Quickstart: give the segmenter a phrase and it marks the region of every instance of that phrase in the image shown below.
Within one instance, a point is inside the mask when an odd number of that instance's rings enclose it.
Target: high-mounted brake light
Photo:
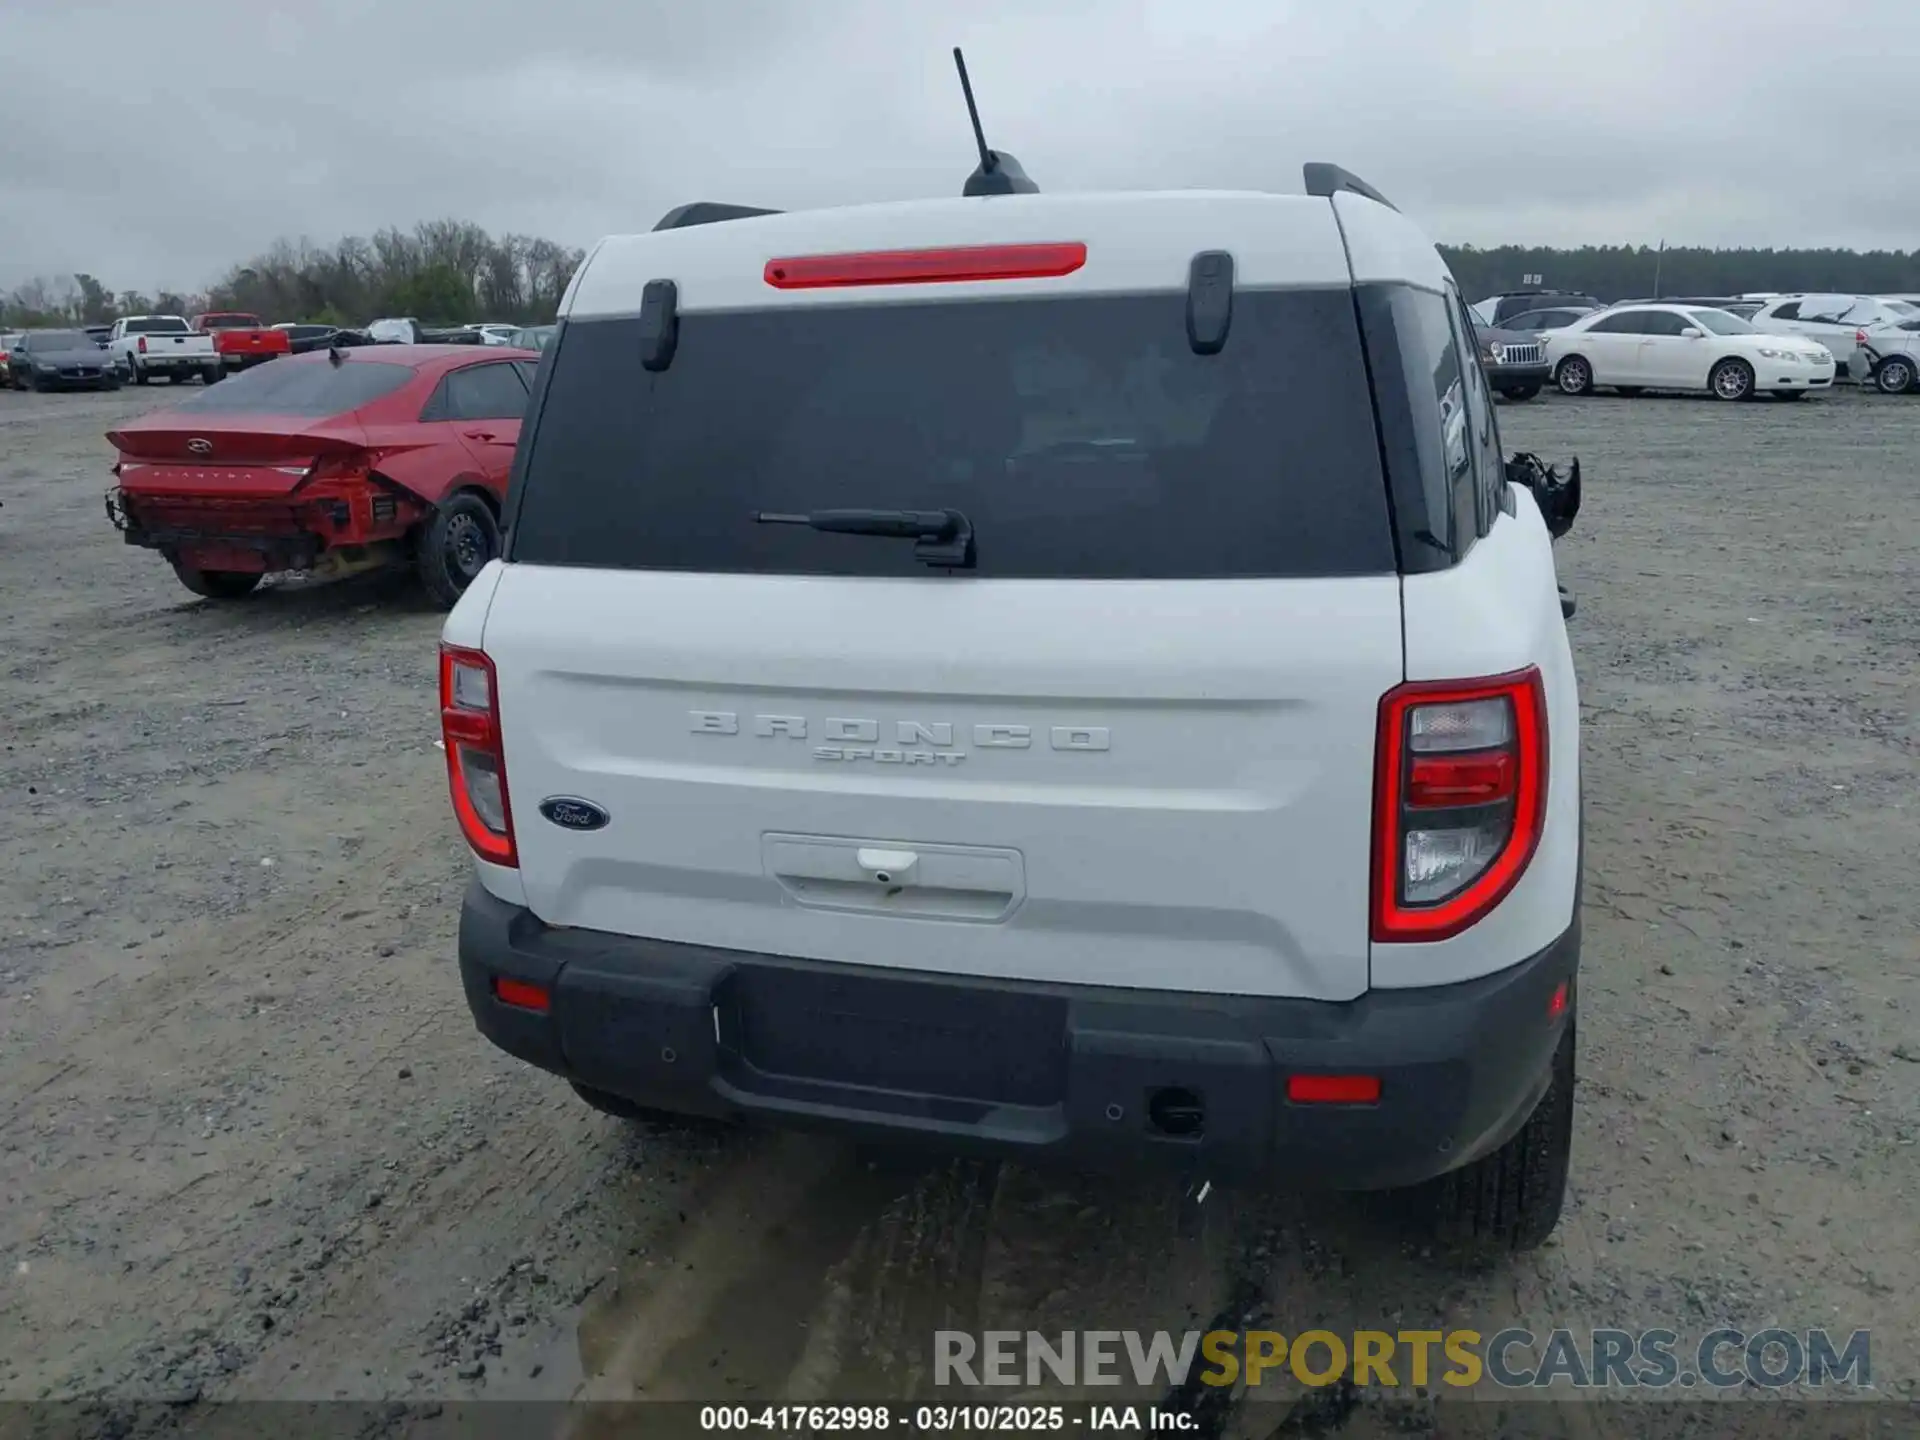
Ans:
[[[1060,277],[1081,269],[1087,259],[1087,246],[1080,242],[957,247],[836,254],[772,259],[765,264],[765,283],[780,290]]]
[[[1382,698],[1378,731],[1371,938],[1378,942],[1433,941],[1456,935],[1484,917],[1509,893],[1533,858],[1544,823],[1547,786],[1547,717],[1543,684],[1537,668],[1482,680],[1401,685]]]
[[[453,807],[465,838],[479,859],[504,867],[518,867],[508,794],[504,753],[499,721],[497,677],[491,659],[483,652],[441,645],[440,684],[441,717]]]

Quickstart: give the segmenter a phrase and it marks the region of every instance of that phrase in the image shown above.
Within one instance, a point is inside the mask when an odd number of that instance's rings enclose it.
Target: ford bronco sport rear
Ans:
[[[1509,484],[1468,314],[1431,243],[1372,191],[1332,167],[1309,167],[1307,197],[1205,194],[979,198],[779,215],[690,206],[653,234],[603,240],[579,272],[541,370],[515,467],[508,553],[471,586],[443,631],[442,706],[453,802],[477,862],[458,944],[466,996],[484,1034],[614,1112],[743,1116],[1100,1164],[1145,1162],[1357,1189],[1421,1186],[1464,1233],[1524,1248],[1558,1219],[1571,1123],[1580,846],[1577,699],[1546,524],[1531,492]]]

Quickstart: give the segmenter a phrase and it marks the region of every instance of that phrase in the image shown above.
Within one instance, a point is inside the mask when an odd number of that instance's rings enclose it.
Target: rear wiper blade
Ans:
[[[972,568],[974,564],[974,531],[966,516],[958,510],[846,509],[817,510],[799,513],[755,512],[755,523],[805,526],[823,532],[915,540],[914,555],[925,563],[941,567]]]

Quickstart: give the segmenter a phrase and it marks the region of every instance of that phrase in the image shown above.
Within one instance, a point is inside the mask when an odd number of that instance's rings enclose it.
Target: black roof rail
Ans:
[[[777,210],[742,206],[718,202],[689,202],[668,212],[652,229],[659,231],[749,217],[782,213]]]
[[[1308,162],[1303,167],[1303,175],[1306,191],[1309,195],[1329,199],[1337,193],[1343,191],[1356,194],[1393,210],[1398,210],[1385,196],[1352,173],[1335,164],[1324,162]]]

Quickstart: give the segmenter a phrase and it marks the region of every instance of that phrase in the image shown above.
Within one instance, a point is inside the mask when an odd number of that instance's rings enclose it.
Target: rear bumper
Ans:
[[[1544,1093],[1560,1032],[1573,1014],[1580,942],[1578,917],[1560,940],[1519,965],[1479,980],[1422,990],[1378,991],[1341,1003],[937,977],[555,928],[486,892],[475,880],[464,901],[458,945],[463,987],[480,1032],[501,1048],[538,1067],[658,1110],[752,1118],[873,1138],[918,1139],[955,1149],[1124,1169],[1161,1164],[1219,1176],[1274,1178],[1303,1188],[1374,1189],[1414,1184],[1479,1158],[1511,1137]],[[1377,1075],[1381,1098],[1369,1105],[1295,1104],[1286,1097],[1289,1075]],[[547,1014],[501,1003],[493,989],[500,976],[544,986],[552,998]],[[1168,1133],[1168,1123],[1190,1115],[1198,1102],[1199,1134]],[[1565,1011],[1550,1017],[1551,998],[1566,983]]]
[[[263,353],[245,353],[227,352],[220,355],[220,361],[227,369],[245,369],[280,358],[291,351],[280,351]]]

